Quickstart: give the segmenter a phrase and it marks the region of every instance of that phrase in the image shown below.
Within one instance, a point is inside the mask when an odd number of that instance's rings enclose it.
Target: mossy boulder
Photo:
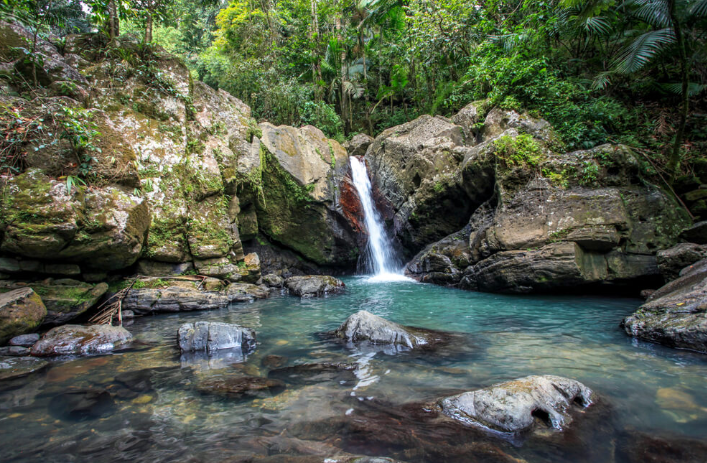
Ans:
[[[39,327],[47,314],[47,310],[40,296],[30,288],[25,287],[8,291],[10,292],[0,293],[0,345],[3,345],[16,336],[31,332]]]
[[[46,316],[43,321],[42,325],[57,325],[69,322],[95,306],[103,295],[108,291],[107,283],[91,284],[71,279],[48,280],[32,284],[32,288],[42,299],[46,308]]]

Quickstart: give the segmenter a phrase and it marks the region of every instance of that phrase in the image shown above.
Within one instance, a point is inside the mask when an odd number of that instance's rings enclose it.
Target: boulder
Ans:
[[[151,313],[164,313],[201,310],[212,310],[227,307],[230,302],[228,296],[223,292],[198,290],[195,283],[171,282],[165,287],[132,289],[121,303],[124,310],[130,310],[139,316]]]
[[[359,157],[365,155],[369,146],[374,142],[374,138],[366,134],[361,133],[357,134],[344,144],[344,147],[347,151],[349,156],[355,156]]]
[[[389,321],[366,311],[360,311],[350,316],[337,330],[332,332],[333,335],[348,342],[356,342],[367,341],[373,344],[380,344],[401,345],[411,349],[416,348],[426,348],[447,340],[447,336],[443,333],[417,328],[403,326]]]
[[[255,347],[255,332],[251,329],[232,324],[209,322],[197,322],[193,324],[189,323],[185,324],[180,327],[178,333],[178,343],[182,352],[212,352],[225,349],[239,349],[245,352],[251,352]]]
[[[688,268],[680,277],[664,286],[652,294],[645,303],[633,314],[622,321],[622,327],[628,335],[644,340],[669,346],[707,353],[707,258]]]
[[[703,259],[707,258],[707,245],[700,245],[693,243],[681,243],[671,248],[657,252],[657,261],[658,267],[666,281],[671,281],[678,278],[681,270]]]
[[[286,288],[294,295],[302,297],[322,297],[331,294],[341,293],[344,289],[345,285],[342,281],[330,276],[303,276],[288,278],[285,282]]]
[[[47,315],[42,325],[60,325],[68,322],[83,314],[98,304],[101,298],[105,295],[109,288],[107,283],[90,284],[71,279],[48,279],[32,286],[41,296],[47,308]]]
[[[0,294],[0,344],[4,344],[12,338],[33,331],[39,327],[47,314],[47,310],[40,296],[35,293],[31,288],[23,288],[9,291],[10,292]]]
[[[22,357],[30,355],[30,349],[26,347],[16,346],[9,346],[5,347],[0,347],[0,357],[3,356],[18,357]]]
[[[132,339],[132,333],[121,327],[102,325],[85,326],[75,325],[64,325],[52,329],[43,336],[31,349],[31,355],[38,357],[43,357],[63,355],[82,355],[106,353],[128,345]]]
[[[284,284],[284,279],[280,276],[273,274],[269,274],[263,277],[263,281],[268,287],[275,288],[282,288]]]
[[[707,221],[703,221],[697,223],[681,232],[680,237],[684,241],[698,244],[707,245]]]
[[[263,397],[269,397],[285,390],[285,384],[281,381],[272,379],[248,376],[237,377],[219,376],[200,381],[197,386],[197,390],[204,394],[214,395],[237,399]]]
[[[40,339],[40,335],[36,333],[30,333],[32,334],[27,334],[14,337],[9,341],[9,345],[14,346],[30,347]]]
[[[226,295],[230,303],[234,303],[251,302],[257,299],[264,299],[269,297],[270,293],[264,287],[246,283],[231,283],[225,290]]]
[[[578,381],[556,376],[531,376],[499,384],[486,388],[460,394],[442,399],[437,403],[442,412],[449,417],[464,424],[486,428],[505,433],[517,433],[532,430],[537,420],[542,421],[546,426],[561,430],[573,420],[569,413],[574,405],[584,409],[592,403],[592,391]]]
[[[28,375],[32,373],[40,370],[48,366],[50,363],[44,360],[32,357],[0,357],[0,380],[9,379]]]

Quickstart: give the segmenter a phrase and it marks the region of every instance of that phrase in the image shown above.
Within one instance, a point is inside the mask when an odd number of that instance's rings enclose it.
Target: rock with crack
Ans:
[[[46,316],[47,310],[40,297],[30,288],[21,288],[0,295],[0,344],[4,344],[13,337],[27,333],[39,327]]]
[[[445,398],[439,401],[438,405],[443,413],[453,419],[468,425],[478,426],[505,433],[516,433],[533,430],[537,418],[547,425],[559,430],[573,421],[569,413],[574,405],[584,409],[592,403],[592,391],[580,382],[562,377],[549,376],[530,376],[481,389]]]
[[[437,344],[447,342],[449,337],[446,333],[400,325],[366,311],[360,311],[350,316],[337,330],[331,333],[336,337],[349,342],[355,342],[367,341],[373,344],[401,345],[411,349],[416,348],[430,348]]]
[[[623,320],[622,326],[628,335],[651,342],[707,353],[707,258],[680,272],[680,277],[664,286],[652,294],[645,303],[633,314]]]
[[[102,325],[85,326],[75,325],[65,325],[51,329],[31,348],[31,355],[39,357],[66,355],[82,355],[106,353],[128,345],[132,339],[132,333],[121,327]]]
[[[321,297],[326,295],[339,293],[344,290],[345,285],[342,281],[330,276],[299,276],[289,278],[285,281],[285,285],[292,294],[302,297]]]
[[[239,349],[245,352],[253,350],[256,342],[255,333],[252,329],[233,324],[210,322],[197,322],[193,324],[189,323],[185,324],[180,327],[178,333],[178,343],[182,352],[212,352],[225,349]]]

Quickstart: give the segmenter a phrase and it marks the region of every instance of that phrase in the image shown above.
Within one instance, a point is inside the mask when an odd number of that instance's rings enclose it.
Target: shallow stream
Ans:
[[[707,356],[634,341],[618,328],[620,320],[640,306],[640,300],[573,296],[506,296],[466,292],[407,282],[370,283],[363,277],[346,278],[347,293],[322,299],[302,299],[278,295],[269,299],[216,311],[158,315],[138,319],[128,327],[138,341],[132,349],[103,356],[58,360],[42,372],[0,384],[0,461],[87,462],[237,461],[251,455],[363,454],[396,458],[403,461],[625,461],[643,436],[707,440]],[[472,429],[448,427],[440,418],[423,413],[435,398],[533,374],[561,375],[581,381],[595,392],[598,403],[579,415],[565,433],[542,429],[533,436],[510,441]],[[406,325],[465,333],[468,343],[451,353],[424,354],[340,345],[315,334],[334,329],[350,315],[362,309]],[[326,374],[290,382],[284,391],[239,400],[210,394],[198,385],[212,377],[248,375],[266,376],[274,367],[323,362],[358,363],[355,379]],[[181,357],[175,347],[178,326],[200,320],[234,322],[257,330],[258,348],[244,359],[229,351],[213,358]],[[68,414],[64,396],[67,391],[108,391],[113,398],[86,409],[86,414]],[[140,370],[146,381],[115,381],[116,376]]]

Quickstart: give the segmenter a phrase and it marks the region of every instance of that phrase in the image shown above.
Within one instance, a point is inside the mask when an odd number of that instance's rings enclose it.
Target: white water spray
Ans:
[[[368,245],[370,258],[369,269],[374,275],[369,281],[412,281],[402,274],[402,270],[397,266],[393,247],[383,228],[381,219],[374,205],[372,197],[372,189],[365,163],[357,158],[352,156],[350,160],[352,171],[352,179],[363,207],[365,224],[369,236]]]

